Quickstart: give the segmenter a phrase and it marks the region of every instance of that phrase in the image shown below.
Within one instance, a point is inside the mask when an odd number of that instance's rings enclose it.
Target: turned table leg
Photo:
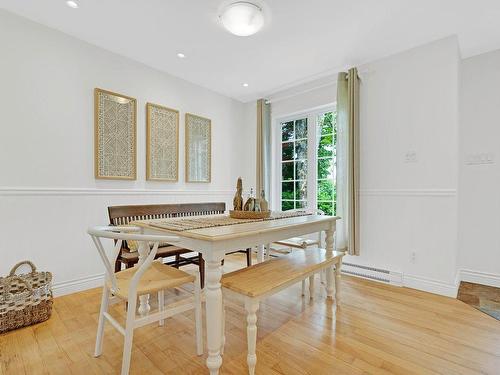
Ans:
[[[222,276],[221,263],[223,256],[213,256],[209,259],[205,259],[206,271],[205,295],[206,299],[206,316],[207,338],[208,355],[206,363],[211,375],[217,375],[222,364],[222,359],[220,350],[222,342],[222,293],[220,281]]]

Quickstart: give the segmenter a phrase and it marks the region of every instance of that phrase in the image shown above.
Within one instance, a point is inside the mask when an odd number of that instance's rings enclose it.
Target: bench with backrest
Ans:
[[[109,220],[111,225],[117,226],[128,225],[131,221],[194,216],[202,215],[223,214],[227,206],[222,202],[216,202],[214,203],[191,203],[169,204],[136,205],[114,206],[108,207]],[[159,247],[156,258],[167,258],[174,257],[174,260],[165,263],[178,268],[185,265],[192,264],[198,265],[200,274],[202,288],[204,283],[204,262],[201,253],[196,256],[182,256],[193,251],[175,246],[166,244]],[[133,245],[123,241],[121,250],[115,265],[115,272],[119,272],[124,264],[127,269],[133,266],[139,261],[138,251]],[[251,264],[249,259],[250,255],[250,250],[244,250],[247,254],[247,264]]]
[[[343,252],[334,252],[330,255],[326,250],[319,248],[314,248],[307,251],[293,253],[223,275],[221,282],[224,292],[237,296],[244,300],[247,317],[247,341],[248,347],[247,362],[250,375],[255,374],[256,356],[256,344],[257,330],[256,323],[257,319],[256,314],[261,299],[274,294],[323,270],[331,272],[335,266],[335,281],[334,285],[335,297],[338,305],[338,297],[340,277],[340,271]],[[332,285],[325,285],[327,295],[331,293]],[[226,340],[223,332],[222,346]],[[333,276],[328,278],[333,281]],[[310,285],[311,291],[314,286]]]

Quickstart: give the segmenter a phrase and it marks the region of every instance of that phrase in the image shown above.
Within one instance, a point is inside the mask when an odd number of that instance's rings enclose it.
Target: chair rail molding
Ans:
[[[0,196],[45,196],[50,195],[54,196],[71,195],[89,196],[96,195],[100,196],[111,195],[124,195],[128,196],[133,195],[138,195],[142,196],[147,195],[205,195],[231,195],[235,192],[231,190],[181,189],[155,189],[133,188],[121,189],[123,188],[75,188],[53,187],[0,187]]]
[[[359,192],[361,196],[413,196],[418,197],[418,196],[441,197],[453,197],[457,195],[457,189],[360,189]]]

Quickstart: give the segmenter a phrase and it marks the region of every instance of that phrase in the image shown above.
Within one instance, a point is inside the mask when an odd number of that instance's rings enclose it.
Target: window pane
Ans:
[[[294,132],[293,125],[293,121],[285,123],[282,123],[282,141],[286,141],[293,140],[294,138]]]
[[[294,182],[283,182],[282,185],[282,199],[289,199],[293,200],[294,198]]]
[[[308,138],[307,137],[307,119],[301,119],[295,121],[295,133],[296,139]]]
[[[307,201],[295,201],[295,208],[298,209],[307,208]]]
[[[283,161],[288,160],[292,160],[294,155],[294,144],[293,142],[289,142],[287,143],[283,143],[282,146],[282,159]]]
[[[320,180],[322,181],[318,181],[317,196],[317,200],[320,201],[333,201],[334,199],[334,184],[332,180]]]
[[[296,181],[295,184],[295,199],[298,200],[303,200],[307,199],[307,182],[305,181]]]
[[[328,179],[333,179],[333,160],[331,159],[319,159],[318,162],[318,179],[325,179],[330,178]]]
[[[301,140],[303,141],[299,141],[295,142],[295,158],[298,159],[306,159],[307,157],[307,140]]]
[[[299,161],[295,162],[295,179],[298,180],[306,180],[307,178],[307,160],[303,160],[305,161]]]
[[[282,201],[282,203],[281,207],[282,211],[284,211],[294,209],[294,201]]]
[[[319,144],[318,147],[318,157],[332,157],[333,155],[333,135],[329,135],[325,136],[321,136]]]
[[[318,117],[319,125],[321,128],[321,134],[323,135],[330,134],[334,133],[334,128],[336,124],[336,120],[337,114],[336,112],[329,112],[322,115]]]
[[[283,163],[282,164],[282,180],[284,181],[289,180],[293,180],[294,178],[294,169],[293,171],[294,163],[292,162],[285,162]]]
[[[326,215],[330,215],[330,216],[334,215],[333,207],[333,203],[331,202],[318,202],[317,208],[323,211]]]

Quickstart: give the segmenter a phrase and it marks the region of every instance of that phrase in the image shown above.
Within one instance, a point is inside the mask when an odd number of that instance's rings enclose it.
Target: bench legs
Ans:
[[[256,323],[257,319],[256,313],[259,307],[259,301],[254,299],[247,298],[245,301],[245,308],[247,312],[247,352],[248,350],[247,358],[247,362],[249,373],[249,375],[254,375],[257,360],[256,351],[257,329]]]
[[[315,284],[314,279],[315,275],[314,274],[309,277],[309,296],[312,301],[314,298],[314,292]]]

